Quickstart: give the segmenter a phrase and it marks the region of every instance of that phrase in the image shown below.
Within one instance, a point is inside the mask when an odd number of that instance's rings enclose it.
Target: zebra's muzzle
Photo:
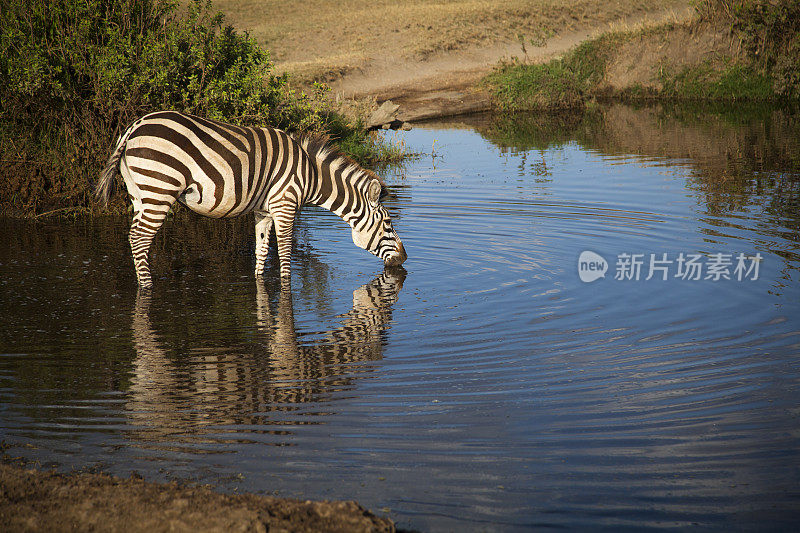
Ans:
[[[398,246],[396,252],[388,256],[384,261],[385,267],[390,267],[399,266],[407,259],[407,255],[404,248],[403,243],[398,241]]]

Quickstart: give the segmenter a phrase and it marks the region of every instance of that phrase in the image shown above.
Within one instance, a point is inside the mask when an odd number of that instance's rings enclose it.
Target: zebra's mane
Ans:
[[[355,161],[349,156],[345,154],[335,145],[331,141],[330,136],[324,134],[314,133],[302,133],[297,136],[298,141],[310,157],[318,161],[329,160],[332,162],[338,161],[343,172],[348,170],[361,172],[380,182],[382,190],[382,195],[388,192],[387,185],[379,175],[372,171],[364,168]]]

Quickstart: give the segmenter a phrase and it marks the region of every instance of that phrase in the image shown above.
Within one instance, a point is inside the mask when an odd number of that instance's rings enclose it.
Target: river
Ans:
[[[273,249],[263,283],[254,281],[252,219],[209,220],[181,210],[163,227],[152,249],[153,293],[138,295],[123,218],[0,222],[0,425],[5,452],[65,471],[87,468],[159,481],[174,479],[212,484],[222,491],[248,491],[309,499],[353,499],[404,527],[427,531],[505,531],[570,528],[600,530],[685,528],[695,524],[714,530],[786,530],[800,522],[800,116],[787,110],[745,106],[712,108],[610,106],[579,116],[468,117],[426,124],[393,136],[421,156],[382,173],[394,194],[385,201],[409,255],[404,271],[384,271],[379,260],[352,245],[348,226],[327,211],[307,208],[298,220],[291,291],[281,291]]]

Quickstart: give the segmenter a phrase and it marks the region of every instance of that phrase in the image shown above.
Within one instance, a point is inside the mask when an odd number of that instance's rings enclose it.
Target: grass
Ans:
[[[339,143],[340,149],[358,161],[360,161],[369,166],[392,164],[399,163],[408,158],[414,156],[408,149],[403,140],[396,140],[389,141],[380,132],[372,132],[365,140],[359,139],[350,140],[346,139]]]
[[[487,81],[494,89],[494,93],[501,108],[510,111],[529,110],[545,108],[553,109],[576,108],[584,103],[586,81],[580,79],[564,60],[560,59],[545,64],[528,66],[511,64],[502,65]]]
[[[728,58],[722,68],[716,67],[710,59],[694,66],[687,66],[677,71],[667,68],[661,70],[660,81],[663,87],[660,93],[662,97],[686,100],[736,100],[765,101],[773,99],[775,95],[772,81],[769,76],[759,72],[752,66],[733,61]]]
[[[606,66],[619,44],[630,38],[626,33],[608,33],[596,39],[586,41],[570,51],[565,56],[543,64],[526,64],[515,62],[502,64],[485,80],[485,84],[492,89],[497,106],[502,109],[512,111],[547,109],[574,109],[584,107],[594,96],[594,90],[605,74]]]

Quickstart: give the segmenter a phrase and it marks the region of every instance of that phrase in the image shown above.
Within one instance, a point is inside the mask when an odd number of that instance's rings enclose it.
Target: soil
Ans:
[[[656,73],[663,69],[676,72],[686,67],[696,66],[704,62],[711,62],[712,66],[723,66],[725,58],[735,57],[738,53],[738,41],[732,33],[730,27],[705,22],[692,24],[677,24],[662,32],[648,32],[622,45],[608,66],[601,90],[623,91],[635,85],[661,91],[662,86]]]
[[[30,469],[18,465],[0,464],[0,531],[17,532],[31,531],[174,532],[320,532],[394,532],[395,528],[391,520],[375,516],[354,501],[314,502],[248,494],[228,495],[216,493],[206,486],[182,486],[174,482],[165,484],[146,482],[136,477],[124,479],[103,474],[85,473],[61,474]]]
[[[607,30],[686,19],[692,11],[689,0],[578,0],[570,3],[559,0],[508,0],[504,3],[479,0],[415,0],[400,3],[387,0],[350,0],[345,11],[340,4],[319,0],[310,0],[297,5],[267,1],[245,0],[216,0],[215,5],[237,29],[245,30],[271,52],[277,70],[288,72],[299,85],[310,85],[312,81],[328,82],[336,99],[363,115],[387,99],[401,105],[397,120],[409,122],[486,110],[491,106],[491,99],[478,82],[502,61],[514,58],[529,62],[543,62],[562,54],[582,41]]]
[[[491,98],[479,82],[502,61],[514,57],[530,63],[542,63],[561,55],[581,42],[612,28],[628,28],[671,21],[685,21],[691,16],[692,8],[681,7],[619,19],[615,25],[607,25],[565,33],[548,40],[544,47],[527,46],[523,55],[520,43],[502,43],[481,47],[470,47],[418,61],[391,57],[373,60],[362,70],[346,74],[329,83],[338,100],[357,99],[373,99],[377,104],[389,99],[401,106],[396,118],[402,122],[411,122],[488,110],[491,106]]]

